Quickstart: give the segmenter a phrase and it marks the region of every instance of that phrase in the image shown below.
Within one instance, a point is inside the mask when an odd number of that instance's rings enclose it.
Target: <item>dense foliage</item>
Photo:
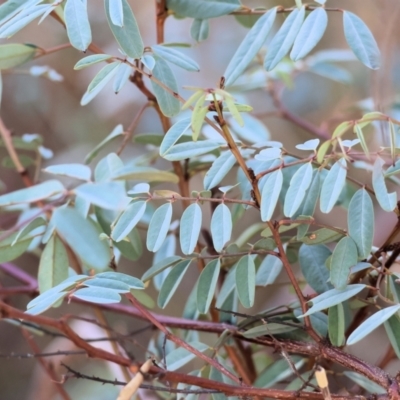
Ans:
[[[358,118],[343,119],[331,128],[317,126],[286,108],[282,93],[296,85],[296,76],[310,74],[351,86],[351,75],[345,65],[355,61],[374,71],[381,66],[380,49],[366,24],[355,14],[320,0],[306,4],[298,0],[289,8],[281,6],[250,9],[238,0],[157,0],[155,24],[157,43],[144,43],[128,0],[104,0],[105,17],[121,53],[105,54],[92,40],[87,0],[9,0],[0,5],[0,38],[7,38],[0,46],[0,69],[9,72],[26,63],[70,47],[85,53],[73,69],[80,70],[101,65],[80,100],[84,107],[103,90],[116,93],[132,83],[143,95],[143,105],[127,128],[119,124],[79,163],[54,164],[40,134],[11,135],[11,130],[0,120],[1,145],[8,151],[2,164],[14,167],[25,187],[0,194],[0,209],[3,214],[18,215],[15,224],[0,233],[0,270],[20,281],[20,286],[3,288],[0,310],[5,321],[41,332],[60,332],[89,356],[122,365],[127,382],[142,369],[122,391],[119,399],[129,399],[141,385],[166,398],[268,398],[330,399],[330,392],[341,398],[362,398],[364,392],[388,399],[400,399],[400,380],[384,371],[386,365],[373,366],[352,355],[352,346],[365,338],[364,346],[368,347],[370,333],[381,328],[391,358],[400,356],[400,274],[392,269],[400,250],[395,238],[400,228],[396,189],[400,170],[398,129],[400,124],[395,112],[385,114],[364,103],[356,103]],[[101,310],[147,320],[156,328],[140,361],[114,346],[114,353],[94,346],[76,333],[70,324],[70,303],[90,304],[100,327],[106,323]],[[203,66],[187,55],[187,44],[208,40],[209,20],[231,14],[231,24],[243,24],[249,30],[226,67],[218,86],[197,87],[195,75],[184,99],[176,70],[199,71]],[[9,39],[30,23],[52,17],[68,35],[69,43],[49,49]],[[254,93],[272,102],[270,111],[307,131],[310,139],[292,146],[290,130],[272,135],[253,111]],[[331,14],[343,16],[343,32],[349,49],[314,50],[325,33]],[[165,19],[191,18],[191,32],[178,43],[164,43]],[[394,228],[381,243],[373,240],[376,210],[392,213]],[[141,134],[135,130],[146,111],[160,118],[160,132]],[[17,258],[27,252],[37,254],[37,281],[20,267]],[[29,72],[56,81],[61,77],[50,68],[32,66]],[[184,300],[180,319],[168,304],[180,289]],[[143,262],[149,267],[141,277],[133,268],[120,270],[126,260]],[[18,309],[11,299],[26,294],[32,295],[26,311]],[[67,392],[49,369],[49,379],[54,381],[62,398],[70,398]],[[124,149],[132,145],[140,149],[140,157],[123,157]],[[347,224],[331,225],[339,210],[346,213]],[[68,377],[94,379],[66,366]],[[188,290],[181,285],[188,275],[197,277]],[[63,313],[59,318],[45,316],[55,306]],[[283,296],[270,291],[283,286],[287,290]],[[153,286],[158,292],[156,303],[148,291]],[[40,174],[41,160],[50,160]],[[157,314],[156,306],[168,313]]]

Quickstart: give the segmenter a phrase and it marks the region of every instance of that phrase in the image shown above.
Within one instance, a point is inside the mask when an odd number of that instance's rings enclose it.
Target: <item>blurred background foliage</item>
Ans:
[[[132,85],[128,85],[116,96],[110,88],[104,90],[87,106],[81,107],[79,103],[86,88],[100,65],[79,71],[73,70],[73,66],[83,55],[73,48],[32,61],[3,75],[3,93],[1,111],[4,121],[14,134],[38,133],[44,137],[44,146],[52,150],[55,156],[44,164],[83,162],[85,155],[119,123],[127,127],[144,103],[143,95]],[[350,73],[351,84],[347,85],[306,72],[296,72],[290,87],[285,88],[282,95],[283,102],[292,112],[330,131],[342,121],[360,117],[362,113],[359,102],[398,118],[397,93],[400,84],[399,51],[400,23],[400,3],[396,0],[328,0],[328,7],[340,7],[353,12],[363,19],[374,34],[382,54],[382,67],[376,71],[371,71],[357,61],[340,64]],[[199,73],[190,73],[180,69],[177,74],[181,95],[187,98],[190,92],[183,90],[182,86],[216,87],[222,74],[247,30],[232,15],[210,20],[210,35],[207,41],[196,43],[189,35],[191,19],[168,18],[165,31],[165,42],[186,42],[192,44],[186,53],[197,61],[202,69]],[[7,400],[56,398],[52,386],[33,359],[11,359],[1,358],[0,363],[0,398]],[[293,151],[294,145],[312,137],[309,133],[270,113],[274,108],[270,96],[263,90],[256,90],[248,94],[246,102],[254,107],[254,112],[270,131],[272,139],[283,141],[286,148]],[[34,22],[14,36],[11,42],[34,43],[46,49],[67,42],[66,32],[55,19],[48,18],[39,26]],[[88,6],[94,42],[106,53],[118,54],[115,41],[107,25],[102,2],[88,0]],[[129,0],[136,17],[145,45],[155,44],[155,1]],[[116,388],[85,381],[71,381],[66,385],[73,399],[115,399]],[[3,322],[0,326],[0,354],[30,352],[26,342],[18,329]],[[330,13],[328,28],[322,40],[314,51],[336,48],[347,49],[342,27],[342,19],[340,13]],[[58,369],[60,360],[73,365],[78,363],[81,371],[93,375],[120,377],[118,368],[76,357],[72,361],[61,356],[52,359],[54,368]],[[368,339],[368,350],[364,341],[352,347],[352,351],[374,364],[384,345],[379,340],[380,334],[378,329]],[[186,275],[180,290],[164,312],[181,316],[183,301],[191,290],[197,271]],[[147,109],[135,133],[162,133],[161,127],[153,109]],[[4,185],[2,190],[13,191],[22,185],[14,170],[0,165],[0,178]],[[375,239],[379,242],[394,223],[390,215],[377,210]],[[47,65],[63,77],[61,82],[52,81],[41,76],[32,76],[28,70],[33,65]],[[139,262],[126,262],[120,271],[137,271],[135,275],[140,276],[151,263],[152,255],[146,252]],[[153,330],[149,329],[134,338],[137,342],[128,345],[135,356],[142,357]],[[294,0],[243,0],[244,4],[250,7],[294,6]],[[146,325],[141,322],[114,317],[113,327],[124,334]],[[272,298],[279,302],[279,296],[293,296],[288,290],[277,285],[266,291],[265,297],[256,308],[262,309],[264,301]],[[39,259],[33,254],[25,254],[17,263],[27,271],[35,275]],[[337,210],[327,215],[317,215],[321,220],[338,226],[345,225],[345,211]],[[98,327],[76,320],[76,328],[83,337],[99,336]],[[48,351],[57,350],[63,339],[42,337],[37,342]],[[131,144],[121,157],[125,160],[141,155],[143,150],[138,144]],[[1,228],[6,228],[15,222],[15,216],[0,215]],[[85,306],[75,306],[70,310],[85,315]],[[399,361],[390,363],[388,370],[393,372],[399,369]],[[118,143],[114,142],[105,149],[103,154],[117,148]],[[192,183],[192,189],[201,189],[201,182],[195,179]],[[359,170],[354,173],[362,182],[365,171]],[[61,315],[60,309],[55,309],[49,315]],[[1,159],[5,157],[5,150],[1,148]],[[15,304],[24,309],[25,304]],[[277,19],[284,20],[281,14]]]

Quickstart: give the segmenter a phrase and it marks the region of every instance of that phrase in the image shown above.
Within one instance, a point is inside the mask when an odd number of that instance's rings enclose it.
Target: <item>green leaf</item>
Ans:
[[[153,80],[151,82],[154,93],[156,97],[161,110],[164,115],[168,117],[172,117],[178,114],[180,110],[180,101],[173,95],[178,93],[178,86],[176,82],[175,77],[172,71],[166,62],[162,58],[156,57],[156,63],[152,71],[153,77],[166,86],[170,90],[168,91]]]
[[[366,320],[354,330],[348,338],[346,344],[349,345],[355,344],[377,328],[395,314],[400,310],[400,304],[398,304],[393,306],[385,308],[377,312],[370,317]]]
[[[35,46],[14,43],[12,44],[4,44],[0,45],[0,70],[12,68],[17,66],[23,64],[31,59],[35,56],[37,49]]]
[[[113,84],[113,89],[116,94],[120,92],[124,85],[128,82],[133,70],[131,66],[125,63],[123,63],[119,65],[115,74],[115,78]]]
[[[266,13],[256,22],[243,40],[230,61],[224,73],[225,81],[225,86],[229,86],[233,84],[239,76],[241,76],[247,67],[258,53],[265,41],[274,23],[276,16],[277,8],[275,7]]]
[[[294,330],[297,329],[296,327],[285,325],[277,323],[265,323],[265,324],[257,326],[248,330],[241,334],[245,337],[248,338],[253,338],[260,337],[266,335],[280,335],[278,334],[289,332]]]
[[[349,46],[356,56],[363,64],[372,69],[378,69],[380,66],[380,52],[376,42],[372,34],[366,25],[359,17],[352,13],[347,11],[343,12],[344,35]]]
[[[385,329],[393,349],[398,358],[400,359],[400,318],[398,314],[394,315],[384,322]]]
[[[220,147],[222,143],[219,143],[213,140],[202,140],[202,141],[182,143],[176,145],[169,149],[167,153],[163,154],[163,158],[169,161],[178,161],[197,156],[210,152]]]
[[[344,236],[344,235],[334,230],[326,228],[321,228],[321,229],[314,231],[311,233],[307,235],[302,238],[301,239],[302,242],[308,245],[315,245],[325,243],[329,243],[337,241],[342,237]]]
[[[175,264],[180,261],[184,261],[181,257],[177,256],[170,256],[161,260],[155,264],[143,274],[142,279],[142,281],[147,281],[149,280],[153,277],[167,268]]]
[[[281,169],[270,173],[263,187],[261,197],[261,217],[262,221],[269,221],[272,217],[274,211],[282,188],[283,180],[283,175]]]
[[[104,288],[116,291],[118,293],[129,293],[130,289],[128,285],[122,282],[116,280],[108,279],[102,279],[96,277],[87,280],[82,284],[88,287],[99,288]]]
[[[59,181],[55,180],[48,180],[48,181],[26,188],[22,189],[0,196],[0,207],[23,203],[31,203],[46,199],[62,192],[65,190],[63,185]]]
[[[200,71],[200,68],[196,62],[184,54],[172,48],[160,45],[153,45],[151,47],[154,53],[165,60],[182,68],[189,71]]]
[[[384,176],[387,177],[391,176],[395,174],[399,173],[400,169],[400,160],[397,160],[395,164],[390,166],[384,173]]]
[[[219,184],[222,180],[232,169],[236,163],[236,159],[233,154],[229,151],[228,151],[221,154],[212,164],[210,168],[207,172],[204,177],[204,186],[205,190],[209,190],[213,188]]]
[[[313,314],[314,313],[334,306],[347,300],[356,295],[364,289],[367,286],[363,284],[355,284],[351,285],[348,285],[344,290],[332,289],[321,294],[310,301],[313,305],[302,317]]]
[[[196,358],[196,355],[189,351],[181,347],[174,350],[167,354],[166,359],[166,366],[169,371],[174,371],[180,368]],[[203,353],[209,348],[207,345],[200,342],[189,342],[188,344],[197,350]]]
[[[190,33],[192,38],[198,42],[203,41],[207,39],[209,34],[209,21],[206,19],[194,19],[191,26]]]
[[[5,239],[0,242],[0,262],[7,262],[15,259],[21,255],[26,251],[33,239],[33,236],[29,235],[22,238],[17,242],[13,244],[19,233],[14,233]]]
[[[214,248],[217,252],[221,252],[226,243],[231,239],[232,229],[232,218],[231,213],[228,207],[224,204],[219,204],[215,210],[212,216],[210,227]]]
[[[79,299],[92,303],[101,304],[107,304],[118,303],[121,301],[121,297],[118,292],[114,290],[105,288],[95,287],[85,287],[87,288],[80,289],[73,293],[72,296]]]
[[[197,288],[197,307],[199,312],[205,315],[208,311],[215,293],[221,266],[219,259],[215,259],[208,263],[201,273],[198,281]]]
[[[94,276],[99,279],[113,280],[124,283],[124,284],[128,285],[129,288],[137,290],[141,290],[145,288],[143,282],[137,278],[134,277],[123,273],[122,273],[110,271],[106,272],[100,273]]]
[[[126,196],[125,189],[117,182],[97,182],[95,183],[89,183],[83,184],[75,188],[74,192],[79,196],[92,204],[105,209],[116,210],[120,210],[125,208],[131,199]]]
[[[127,0],[120,0],[122,4],[123,21],[122,26],[118,26],[113,23],[110,13],[110,3],[115,0],[105,0],[105,9],[109,25],[112,32],[121,49],[123,50],[126,55],[134,59],[138,59],[142,56],[144,49],[144,45],[139,30],[136,20]]]
[[[336,289],[341,290],[346,288],[348,279],[350,274],[350,268],[357,264],[358,256],[356,243],[354,241],[351,237],[344,237],[339,241],[332,254],[330,266],[330,278],[331,282]]]
[[[368,159],[370,155],[369,152],[369,150],[367,144],[365,140],[365,136],[364,135],[361,127],[360,124],[356,124],[353,129],[354,133],[356,133],[357,137],[360,142],[362,148]]]
[[[308,245],[304,244],[300,247],[299,254],[299,261],[302,273],[307,282],[316,293],[320,294],[332,289],[332,285],[328,282],[329,276],[329,272],[326,266],[326,261],[332,254],[330,250],[324,245]]]
[[[66,176],[82,180],[89,181],[91,177],[91,169],[85,165],[81,164],[60,164],[58,165],[54,165],[46,167],[43,171],[47,172],[51,174]]]
[[[191,263],[192,259],[188,260],[183,260],[179,262],[173,267],[164,281],[161,287],[159,294],[157,303],[160,308],[165,308],[173,295],[177,289],[178,286]]]
[[[180,223],[180,242],[182,253],[186,255],[192,254],[197,244],[201,228],[202,220],[202,212],[200,207],[197,203],[193,203],[183,212]]]
[[[160,248],[164,241],[170,227],[172,215],[172,203],[166,203],[158,208],[154,213],[150,222],[147,234],[147,240],[146,244],[149,251],[156,252]]]
[[[147,202],[143,201],[139,201],[129,204],[128,206],[123,212],[117,221],[111,233],[111,237],[114,241],[119,242],[125,238],[132,230],[135,227],[142,217],[146,209]]]
[[[159,170],[155,168],[147,167],[142,167],[132,166],[128,165],[114,171],[112,177],[113,180],[130,180],[150,182],[165,182],[178,183],[179,179],[177,175],[171,172]]]
[[[379,157],[377,157],[373,168],[372,179],[372,183],[376,198],[383,210],[389,212],[394,210],[396,206],[397,200],[397,193],[395,192],[389,193],[386,186],[382,168],[384,161]]]
[[[299,168],[291,178],[290,185],[285,197],[284,208],[284,215],[288,217],[292,217],[296,212],[299,208],[303,201],[306,195],[306,192],[310,185],[312,181],[313,173],[313,169],[311,163],[307,163]]]
[[[109,13],[112,24],[121,27],[123,27],[124,23],[123,4],[122,0],[114,0],[109,3]]]
[[[340,347],[344,345],[345,339],[345,318],[344,313],[343,304],[340,303],[335,306],[329,308],[328,315],[328,329],[330,342],[334,346]]]
[[[168,131],[165,136],[160,146],[160,150],[159,152],[162,157],[172,148],[191,126],[191,118],[185,118],[180,120],[173,125]]]
[[[263,260],[260,265],[257,271],[256,276],[256,286],[265,286],[273,284],[279,275],[283,267],[281,260],[279,258],[272,255],[267,255]]]
[[[99,239],[100,232],[90,220],[85,219],[75,210],[71,208],[59,208],[54,211],[52,219],[57,231],[60,235],[80,258],[91,267],[97,270],[103,270],[107,268],[110,258],[109,246],[107,242]]]
[[[360,189],[355,194],[350,202],[348,210],[348,223],[349,235],[355,242],[357,246],[359,259],[364,259],[368,257],[371,251],[374,233],[374,212],[372,200],[365,189]]]
[[[207,95],[206,93],[202,93],[200,97],[197,100],[192,113],[191,119],[192,137],[193,141],[197,141],[201,131],[202,125],[203,127],[204,120],[208,111],[208,107],[207,105],[203,106],[205,100]]]
[[[63,243],[57,235],[52,235],[50,239],[47,243],[41,255],[40,259],[38,275],[38,283],[40,294],[54,287],[68,278],[68,273],[69,261],[67,252]]]
[[[320,208],[323,213],[328,213],[332,210],[338,199],[344,187],[346,180],[347,173],[346,162],[345,158],[341,158],[335,163],[329,171],[322,185],[321,192],[320,204]]]
[[[194,2],[191,0],[168,0],[168,9],[173,10],[177,15],[187,17],[199,19],[206,19],[213,18],[228,14],[240,8],[240,4],[239,0],[201,0]]]
[[[374,395],[378,394],[383,394],[383,395],[387,393],[385,389],[376,383],[371,381],[364,376],[356,372],[352,371],[344,371],[343,374],[345,376],[352,380],[352,381]]]
[[[303,24],[295,40],[292,50],[290,54],[290,58],[294,61],[298,60],[305,57],[317,44],[321,39],[325,31],[327,26],[328,20],[327,14],[324,8],[320,7],[312,11],[306,19]]]
[[[87,7],[86,3],[81,0],[67,0],[64,9],[64,15],[67,31],[68,37],[70,41],[72,46],[81,51],[85,52],[90,44],[92,40],[90,25],[88,18]]]
[[[134,261],[140,258],[143,252],[141,237],[140,236],[137,229],[134,228],[127,236],[124,241],[118,242],[113,242],[113,245],[121,252],[123,256],[129,260]]]
[[[246,255],[241,258],[238,263],[236,269],[236,287],[239,299],[244,308],[248,308],[252,307],[254,303],[255,293],[255,265],[253,259],[250,255]]]
[[[0,24],[1,24],[8,19],[12,18],[15,15],[20,11],[25,8],[33,4],[38,3],[40,2],[36,0],[9,0],[4,2],[0,5]]]
[[[23,238],[32,232],[32,237],[33,236],[37,234],[38,234],[38,230],[35,228],[44,227],[45,227],[46,223],[46,220],[42,217],[38,217],[32,220],[20,230],[18,232],[13,241],[11,245],[13,246],[19,241]]]
[[[242,117],[244,121],[244,126],[242,127],[237,124],[232,124],[232,129],[237,136],[246,142],[253,143],[265,142],[270,140],[270,133],[266,127],[261,121],[250,114],[243,114]]]
[[[303,23],[305,15],[305,7],[303,6],[302,8],[293,10],[284,22],[279,30],[270,43],[268,49],[264,62],[264,66],[267,71],[271,71],[282,59],[287,54],[295,40]]]

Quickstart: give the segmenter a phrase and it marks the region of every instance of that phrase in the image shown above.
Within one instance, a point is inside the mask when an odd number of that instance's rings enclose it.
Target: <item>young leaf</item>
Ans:
[[[200,68],[196,62],[184,54],[172,48],[160,45],[153,45],[151,48],[156,55],[171,63],[176,65],[186,70],[191,71],[200,71]]]
[[[222,180],[232,169],[236,162],[234,155],[229,151],[228,151],[221,154],[212,164],[210,168],[205,175],[204,180],[204,189],[209,190],[213,188],[219,184]]]
[[[384,165],[384,161],[379,157],[377,157],[373,168],[372,179],[372,183],[376,198],[383,210],[389,212],[394,210],[396,206],[397,198],[397,192],[388,193],[384,178],[382,166]]]
[[[300,247],[299,254],[299,261],[302,273],[304,276],[307,282],[313,289],[316,293],[320,294],[332,289],[332,285],[327,282],[329,278],[329,271],[325,264],[327,259],[331,256],[331,252],[325,245],[314,245],[312,246],[304,244]]]
[[[348,338],[346,344],[349,345],[355,344],[377,328],[400,310],[400,304],[398,304],[393,306],[382,309],[374,314],[357,327]]]
[[[347,174],[346,161],[343,157],[335,163],[329,171],[322,185],[321,192],[320,204],[320,208],[323,213],[329,213],[337,202],[345,184]]]
[[[350,202],[348,210],[348,223],[349,235],[355,242],[357,246],[359,259],[364,259],[368,257],[371,251],[374,233],[374,212],[372,200],[365,189],[360,189],[355,194]]]
[[[232,229],[232,218],[231,213],[228,207],[224,204],[219,204],[215,210],[212,216],[211,223],[211,232],[214,248],[217,252],[221,252],[226,243],[231,239]]]
[[[261,209],[261,217],[262,221],[268,221],[271,219],[277,203],[282,186],[283,182],[283,175],[281,169],[270,173],[264,185],[262,190]]]
[[[216,286],[217,284],[220,271],[220,259],[210,261],[202,271],[198,281],[197,288],[197,307],[199,312],[205,315],[208,311],[215,293]]]
[[[149,251],[156,252],[160,248],[164,241],[170,227],[172,215],[172,203],[166,203],[158,208],[154,213],[150,222],[148,230],[147,237],[146,246]]]
[[[155,78],[169,89],[168,91],[153,80],[151,82],[153,90],[163,114],[168,117],[172,117],[178,114],[180,110],[180,103],[178,99],[173,95],[178,93],[178,87],[173,73],[166,61],[161,58],[156,57],[156,63],[152,71],[152,74]]]
[[[303,201],[306,195],[306,192],[310,185],[312,181],[313,173],[313,169],[311,163],[307,163],[300,167],[291,178],[290,185],[285,197],[284,208],[284,215],[288,217],[292,217],[296,212],[299,208]]]
[[[78,290],[71,295],[77,298],[91,303],[102,304],[107,304],[118,303],[121,301],[121,297],[117,291],[111,289],[96,287],[87,287]]]
[[[256,286],[265,286],[273,284],[279,275],[283,267],[281,260],[279,258],[272,255],[267,255],[263,260],[260,265],[257,271],[256,276]]]
[[[236,287],[239,299],[244,308],[248,308],[252,307],[254,303],[255,293],[255,265],[253,259],[250,255],[246,255],[241,258],[238,263],[236,269]]]
[[[38,283],[40,294],[54,287],[68,278],[68,270],[69,264],[68,255],[63,243],[57,235],[52,235],[45,247],[40,258],[38,277]]]
[[[184,348],[181,347],[174,350],[167,354],[166,359],[166,365],[169,371],[173,371],[177,370],[191,361],[196,358],[196,355]],[[207,345],[199,342],[189,342],[188,344],[197,350],[203,353],[209,348]]]
[[[354,284],[352,285],[348,285],[344,290],[332,289],[323,293],[316,297],[311,300],[313,305],[302,317],[313,314],[314,313],[334,306],[347,300],[356,295],[364,289],[367,286],[363,284]]]
[[[366,25],[359,17],[352,13],[347,11],[343,12],[344,35],[349,46],[356,56],[363,64],[372,69],[378,69],[380,66],[380,52],[376,42],[372,34]]]
[[[275,20],[277,10],[276,6],[262,16],[253,26],[241,43],[228,65],[224,73],[225,81],[225,86],[231,86],[236,80],[242,74],[261,48],[265,41],[272,27]]]
[[[198,42],[199,42],[203,41],[207,39],[209,34],[209,23],[208,19],[194,19],[191,26],[190,33],[192,38]]]
[[[221,145],[220,143],[213,140],[202,140],[195,142],[190,142],[178,144],[169,149],[168,152],[163,155],[163,158],[169,161],[178,161],[197,156],[210,152],[220,147]]]
[[[201,228],[202,220],[202,212],[200,207],[197,203],[193,203],[183,212],[180,223],[180,242],[182,253],[186,255],[192,254],[197,244]]]
[[[271,42],[268,48],[267,54],[264,61],[264,66],[267,71],[271,71],[282,59],[287,54],[295,40],[303,23],[305,15],[305,7],[303,6],[302,8],[293,10],[284,22],[279,30]]]
[[[329,338],[332,345],[339,347],[344,345],[345,339],[345,319],[343,305],[344,304],[340,303],[335,306],[329,308],[328,315],[328,326]]]
[[[160,308],[165,308],[176,290],[179,284],[183,278],[192,260],[183,260],[175,265],[171,270],[168,275],[164,281],[160,290],[157,303]]]
[[[12,68],[17,66],[23,64],[31,59],[35,56],[37,49],[35,46],[15,43],[8,44],[4,44],[0,45],[0,70]]]
[[[115,25],[119,27],[123,27],[124,21],[123,8],[123,4],[122,0],[114,0],[109,3],[109,13],[111,22]]]
[[[356,243],[354,241],[351,237],[344,237],[339,241],[332,254],[330,266],[330,278],[331,282],[336,289],[341,290],[346,288],[348,279],[350,274],[350,268],[357,264],[358,256]]]
[[[294,61],[298,60],[305,57],[317,44],[321,39],[325,31],[327,26],[328,20],[327,14],[324,8],[320,7],[312,11],[306,19],[301,28],[295,40],[292,50],[290,54],[290,58]]]
[[[196,102],[195,106],[194,106],[191,118],[192,136],[193,141],[197,141],[198,138],[205,118],[208,111],[208,106],[203,106],[207,94],[201,91],[201,95]]]
[[[320,142],[320,139],[310,139],[312,140],[307,140],[307,141],[301,144],[296,145],[295,147],[300,150],[309,151],[315,151],[317,148]]]
[[[72,46],[81,51],[86,51],[92,40],[91,30],[88,18],[87,7],[85,3],[81,0],[67,0],[64,9],[64,15],[67,31],[68,37],[70,41]]]
[[[89,181],[91,176],[91,172],[90,168],[85,165],[81,164],[60,164],[58,165],[49,166],[42,171],[47,172],[51,174],[66,176],[82,180]]]
[[[119,242],[125,238],[132,230],[137,224],[140,220],[145,212],[147,203],[144,201],[139,201],[129,204],[128,206],[123,212],[117,221],[111,233],[111,237],[114,241]]]
[[[144,49],[143,43],[136,20],[127,0],[117,0],[122,3],[122,9],[123,17],[122,26],[118,26],[113,23],[110,13],[110,3],[115,1],[113,0],[105,0],[105,10],[110,28],[117,42],[126,55],[134,59],[138,59],[142,56]]]
[[[75,210],[71,208],[59,208],[54,211],[52,219],[57,231],[77,255],[89,266],[97,270],[103,270],[107,268],[110,258],[109,246],[107,242],[99,239],[100,232],[90,220],[85,219]]]

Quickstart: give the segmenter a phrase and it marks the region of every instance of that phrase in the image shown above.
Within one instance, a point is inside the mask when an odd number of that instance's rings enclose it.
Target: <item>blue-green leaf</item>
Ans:
[[[193,203],[183,212],[180,223],[180,242],[182,253],[186,255],[192,254],[197,244],[201,228],[202,220],[202,212],[200,207],[197,203]]]
[[[163,158],[169,161],[178,161],[197,156],[210,152],[220,147],[222,143],[219,143],[213,140],[202,140],[195,142],[190,142],[178,144],[169,149],[167,153],[163,154]]]
[[[265,41],[273,25],[276,16],[277,8],[275,7],[263,15],[253,26],[241,43],[228,65],[224,73],[225,81],[225,85],[228,86],[232,85],[236,80],[242,74],[261,48]]]
[[[400,310],[400,304],[398,304],[393,306],[385,308],[377,312],[370,317],[355,329],[349,337],[346,344],[349,345],[355,344],[377,328],[395,314]]]
[[[123,63],[119,65],[115,74],[115,78],[113,84],[113,89],[116,94],[120,92],[120,91],[126,83],[127,83],[132,72],[132,67],[125,63]]]
[[[200,313],[205,314],[208,312],[210,306],[215,293],[216,286],[217,284],[220,271],[220,259],[210,261],[202,271],[198,281],[197,288],[197,307]]]
[[[32,315],[37,315],[42,313],[56,304],[65,297],[68,293],[66,292],[54,292],[49,295],[44,299],[28,309],[25,313]]]
[[[168,232],[170,226],[172,215],[172,203],[166,203],[158,208],[154,213],[150,222],[149,229],[148,229],[146,245],[149,251],[156,252],[160,248],[164,241]]]
[[[255,265],[253,259],[250,255],[246,255],[241,258],[238,263],[236,269],[236,287],[240,302],[245,308],[249,308],[253,306],[254,302],[255,294]]]
[[[305,16],[305,7],[303,6],[302,8],[293,10],[287,18],[271,42],[268,48],[267,54],[264,61],[264,66],[268,72],[275,67],[289,51],[296,38],[296,37],[300,30]]]
[[[371,251],[374,233],[374,212],[372,200],[365,189],[360,189],[355,193],[350,202],[348,210],[348,223],[349,235],[356,243],[358,251],[358,256],[360,259],[364,259],[368,257]]]
[[[153,277],[167,268],[175,264],[180,261],[182,261],[182,258],[178,256],[170,256],[163,259],[156,263],[149,269],[144,273],[142,277],[142,281],[147,281],[149,280]]]
[[[77,298],[91,303],[102,304],[107,304],[118,303],[121,301],[121,297],[117,291],[110,289],[98,287],[87,287],[78,290],[74,292],[72,296]]]
[[[86,3],[81,0],[67,0],[64,9],[64,15],[67,31],[68,37],[73,47],[81,51],[86,51],[92,40],[91,30],[88,18],[87,8]]]
[[[123,8],[123,4],[122,0],[113,0],[109,2],[109,13],[111,22],[115,25],[123,28],[124,22]]]
[[[136,20],[127,0],[117,0],[122,2],[123,22],[122,26],[118,26],[113,23],[110,13],[110,3],[115,0],[105,0],[105,8],[108,22],[111,30],[117,42],[126,55],[132,58],[137,59],[142,56],[144,49],[143,43]]]
[[[130,203],[121,215],[117,221],[111,233],[111,237],[114,241],[119,242],[125,238],[132,230],[137,224],[140,220],[145,212],[147,203],[144,201]]]
[[[395,353],[400,360],[400,317],[397,313],[397,315],[394,315],[384,322],[385,329],[388,337]]]
[[[283,175],[280,169],[271,173],[270,173],[264,185],[262,190],[261,207],[261,217],[262,221],[269,221],[272,217],[274,211],[282,188],[283,180]]]
[[[202,41],[207,39],[209,34],[209,21],[206,19],[194,19],[191,26],[190,33],[192,38],[198,42]]]
[[[193,60],[184,54],[170,47],[159,45],[153,45],[151,48],[156,55],[171,63],[176,65],[186,70],[191,71],[199,71],[200,69],[199,65]]]
[[[217,252],[221,252],[225,244],[230,240],[232,232],[232,218],[231,213],[228,207],[224,204],[219,204],[215,210],[212,216],[211,223],[211,232],[214,248]]]
[[[273,284],[279,275],[283,267],[281,260],[279,258],[272,255],[267,255],[263,260],[260,265],[257,271],[256,276],[256,286],[265,286]]]
[[[167,4],[169,9],[175,11],[177,15],[199,19],[204,19],[213,18],[228,14],[240,8],[240,0],[199,0],[194,2],[193,0],[168,0]]]
[[[396,206],[397,198],[397,193],[395,192],[389,193],[386,186],[382,168],[383,164],[384,166],[384,161],[378,156],[374,164],[372,176],[372,183],[376,198],[383,210],[389,212],[394,210]]]
[[[328,315],[328,328],[329,338],[332,345],[338,347],[343,346],[345,339],[345,317],[344,312],[343,305],[344,304],[340,303],[335,306],[329,308]]]
[[[288,217],[292,217],[296,212],[299,208],[303,201],[306,195],[306,192],[310,185],[312,181],[313,173],[313,169],[311,163],[307,163],[299,168],[291,178],[290,185],[285,197],[284,208],[284,215]]]
[[[343,157],[335,163],[329,171],[322,185],[321,192],[320,204],[320,208],[323,213],[329,213],[337,202],[345,184],[347,174],[346,161]]]
[[[165,308],[176,290],[179,284],[183,278],[192,260],[183,260],[175,265],[171,270],[168,275],[164,281],[160,290],[157,303],[160,308]]]
[[[302,273],[308,283],[316,293],[320,294],[332,289],[332,285],[328,283],[329,275],[329,271],[325,264],[327,259],[331,256],[331,252],[325,245],[308,245],[304,244],[300,247],[299,254],[299,261]]]
[[[102,279],[100,278],[95,277],[87,280],[82,284],[88,287],[99,288],[104,288],[116,291],[118,293],[128,293],[130,292],[130,288],[126,283],[115,280],[104,278]]]
[[[191,117],[185,118],[175,123],[168,131],[164,137],[162,142],[160,146],[160,155],[163,156],[172,148],[186,131],[190,128],[191,124]]]
[[[228,151],[221,154],[212,164],[210,168],[207,172],[204,178],[204,186],[205,190],[209,190],[213,188],[219,184],[222,180],[232,169],[236,162],[236,159],[233,154],[229,151]]]
[[[191,361],[196,358],[196,355],[184,348],[181,347],[174,350],[167,354],[166,359],[166,365],[169,371],[173,371],[177,370]],[[189,342],[188,344],[197,350],[203,353],[209,348],[207,345],[200,342]]]
[[[302,317],[313,314],[314,313],[334,306],[347,300],[356,295],[364,289],[367,286],[363,284],[355,284],[351,285],[348,285],[344,290],[332,289],[321,294],[309,301],[313,303],[313,305]]]
[[[232,129],[234,133],[238,135],[239,138],[247,142],[254,143],[256,144],[261,142],[265,142],[270,140],[270,133],[265,125],[261,121],[250,114],[242,113],[242,118],[244,121],[244,126],[242,127],[237,124],[232,124]]]
[[[344,237],[339,241],[332,254],[330,266],[330,278],[331,282],[336,289],[341,290],[346,288],[348,279],[350,275],[350,268],[357,264],[358,256],[357,247],[355,241],[350,237]]]
[[[97,270],[103,270],[107,268],[110,258],[110,252],[108,243],[99,239],[100,232],[90,220],[85,219],[75,210],[71,208],[59,208],[54,211],[52,219],[57,231],[77,255],[87,264],[91,267]]]
[[[172,93],[178,93],[178,87],[173,73],[166,61],[161,58],[157,57],[156,59],[156,63],[152,71],[152,75],[159,81],[165,85],[169,90],[169,91],[159,85],[153,80],[151,82],[153,90],[156,97],[161,110],[164,115],[168,117],[172,117],[178,114],[180,110],[180,103],[178,99]]]
[[[354,371],[344,371],[343,374],[345,376],[352,380],[352,381],[374,395],[379,394],[377,395],[382,394],[384,395],[388,392],[383,387],[372,381],[371,381],[364,376]]]
[[[55,180],[49,180],[42,183],[26,188],[22,189],[9,193],[0,196],[0,206],[7,206],[15,204],[26,203],[30,203],[45,199],[60,193],[65,190],[63,185],[59,181]]]
[[[127,285],[132,289],[139,290],[141,290],[145,288],[144,284],[142,281],[135,277],[122,273],[111,271],[100,273],[94,276],[99,279],[113,280],[121,282]]]
[[[380,52],[376,42],[372,34],[364,22],[359,17],[352,13],[347,11],[343,12],[344,35],[349,46],[356,56],[363,64],[372,69],[378,69],[380,66]]]
[[[89,181],[91,176],[91,171],[89,167],[85,165],[81,164],[61,164],[57,165],[47,166],[43,171],[53,174],[66,176],[82,180]]]
[[[322,37],[325,31],[327,26],[328,20],[327,14],[324,8],[320,7],[310,13],[303,24],[295,40],[290,56],[292,60],[296,61],[304,57],[315,47]]]

